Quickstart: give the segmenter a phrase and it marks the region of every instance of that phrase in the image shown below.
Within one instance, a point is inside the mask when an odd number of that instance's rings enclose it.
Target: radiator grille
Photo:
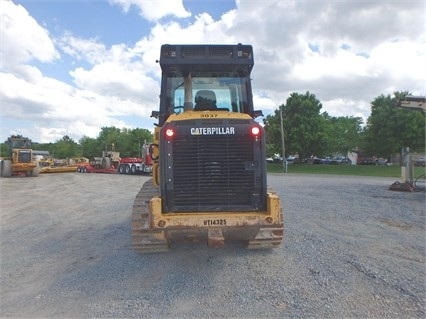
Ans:
[[[182,57],[189,58],[203,58],[207,57],[212,58],[233,58],[233,48],[229,46],[206,46],[208,47],[202,46],[183,46],[181,50]]]
[[[213,211],[246,209],[255,207],[253,196],[255,185],[260,182],[256,180],[254,170],[252,169],[254,160],[253,141],[246,135],[222,135],[220,136],[184,136],[173,140],[173,204],[175,210],[182,210]]]
[[[18,161],[21,163],[31,163],[32,161],[31,155],[31,151],[25,150],[21,150],[19,151],[18,152]]]

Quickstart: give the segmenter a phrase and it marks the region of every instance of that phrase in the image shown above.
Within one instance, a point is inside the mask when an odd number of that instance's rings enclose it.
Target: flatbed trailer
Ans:
[[[112,166],[109,168],[99,168],[88,163],[83,163],[77,167],[77,172],[84,173],[99,173],[112,174],[116,174],[118,173],[117,169],[113,166]]]

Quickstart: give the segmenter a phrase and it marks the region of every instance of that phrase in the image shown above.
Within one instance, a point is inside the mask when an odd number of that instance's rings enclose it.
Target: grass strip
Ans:
[[[385,165],[334,165],[312,164],[289,164],[287,167],[287,173],[308,174],[323,174],[346,175],[364,176],[387,177],[393,177],[397,178],[401,177],[401,167],[396,165],[387,166]],[[268,173],[280,173],[284,172],[283,163],[268,163]],[[414,167],[414,178],[422,174],[426,173],[426,167]]]

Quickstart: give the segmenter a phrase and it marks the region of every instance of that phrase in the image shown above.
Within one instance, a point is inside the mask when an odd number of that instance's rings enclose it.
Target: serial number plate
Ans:
[[[200,117],[218,117],[218,114],[209,114],[211,113],[203,114],[201,112]]]
[[[204,226],[226,226],[226,219],[210,219],[208,220],[204,220]]]

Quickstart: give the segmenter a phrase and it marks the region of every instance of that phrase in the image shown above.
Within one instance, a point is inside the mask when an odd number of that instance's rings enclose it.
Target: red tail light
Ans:
[[[260,128],[257,126],[253,126],[251,129],[251,134],[256,137],[260,135]]]
[[[167,129],[166,128],[165,134],[168,139],[169,137],[169,139],[173,137],[175,133],[173,129],[171,128]]]

